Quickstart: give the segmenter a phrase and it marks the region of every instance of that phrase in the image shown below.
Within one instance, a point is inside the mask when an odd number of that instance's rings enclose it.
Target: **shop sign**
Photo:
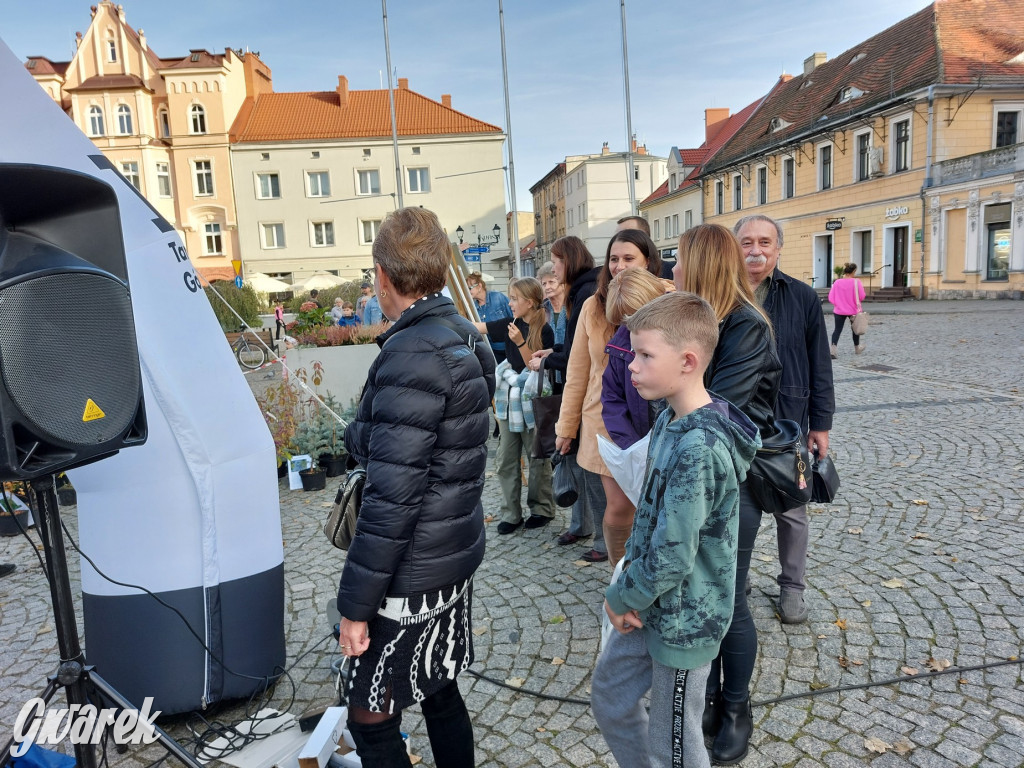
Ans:
[[[898,220],[900,217],[909,213],[909,208],[906,206],[894,206],[886,209],[885,214],[885,218],[891,220]]]
[[[843,225],[843,221],[840,219],[831,219],[826,221],[825,226],[826,231],[832,231],[841,229]]]

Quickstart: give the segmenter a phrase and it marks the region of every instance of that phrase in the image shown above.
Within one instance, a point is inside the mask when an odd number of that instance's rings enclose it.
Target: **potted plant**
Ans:
[[[305,420],[298,425],[293,440],[293,446],[297,455],[307,455],[311,457],[311,467],[299,472],[304,491],[323,490],[326,485],[326,470],[319,465],[319,457],[331,449],[318,418]]]
[[[262,396],[256,397],[275,444],[276,457],[278,461],[278,477],[284,477],[287,472],[287,462],[292,456],[291,448],[299,420],[301,400],[297,389],[288,382],[283,380],[267,388]]]
[[[19,481],[3,483],[3,491],[0,495],[0,536],[15,536],[28,528],[30,510],[18,492],[24,492],[24,485]]]
[[[347,455],[344,446],[344,424],[334,417],[331,412],[339,413],[341,409],[340,404],[332,395],[328,394],[323,398],[326,409],[312,402],[311,407],[317,407],[317,420],[329,449],[319,456],[319,464],[326,469],[326,477],[330,478],[344,475]]]

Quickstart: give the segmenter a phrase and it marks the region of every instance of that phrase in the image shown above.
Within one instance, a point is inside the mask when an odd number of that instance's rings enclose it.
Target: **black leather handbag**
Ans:
[[[747,479],[748,487],[755,500],[764,512],[775,514],[806,504],[811,500],[812,490],[809,455],[805,438],[799,425],[795,421],[779,418],[775,422],[776,435],[762,440],[762,447],[758,449],[748,471]]]
[[[359,467],[349,472],[346,479],[340,486],[324,527],[324,531],[331,544],[339,549],[347,551],[354,539],[366,476],[366,470]]]
[[[828,503],[834,500],[840,486],[840,478],[831,458],[827,454],[824,458],[814,461],[811,466],[812,478],[812,501],[818,503]]]

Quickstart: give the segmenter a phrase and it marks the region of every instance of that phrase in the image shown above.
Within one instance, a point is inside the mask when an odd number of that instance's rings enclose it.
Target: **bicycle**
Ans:
[[[266,361],[267,357],[265,349],[254,343],[250,343],[246,337],[246,333],[242,331],[235,343],[230,346],[240,364],[247,369],[254,370],[260,368]]]

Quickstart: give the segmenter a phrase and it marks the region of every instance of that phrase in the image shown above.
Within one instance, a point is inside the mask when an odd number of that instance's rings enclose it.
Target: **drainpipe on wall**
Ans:
[[[927,211],[926,190],[932,186],[933,131],[934,97],[935,84],[928,86],[927,96],[928,104],[925,175],[920,194],[922,206],[922,227],[919,299],[923,300],[925,296],[925,260],[926,256],[925,233],[927,226]]]

